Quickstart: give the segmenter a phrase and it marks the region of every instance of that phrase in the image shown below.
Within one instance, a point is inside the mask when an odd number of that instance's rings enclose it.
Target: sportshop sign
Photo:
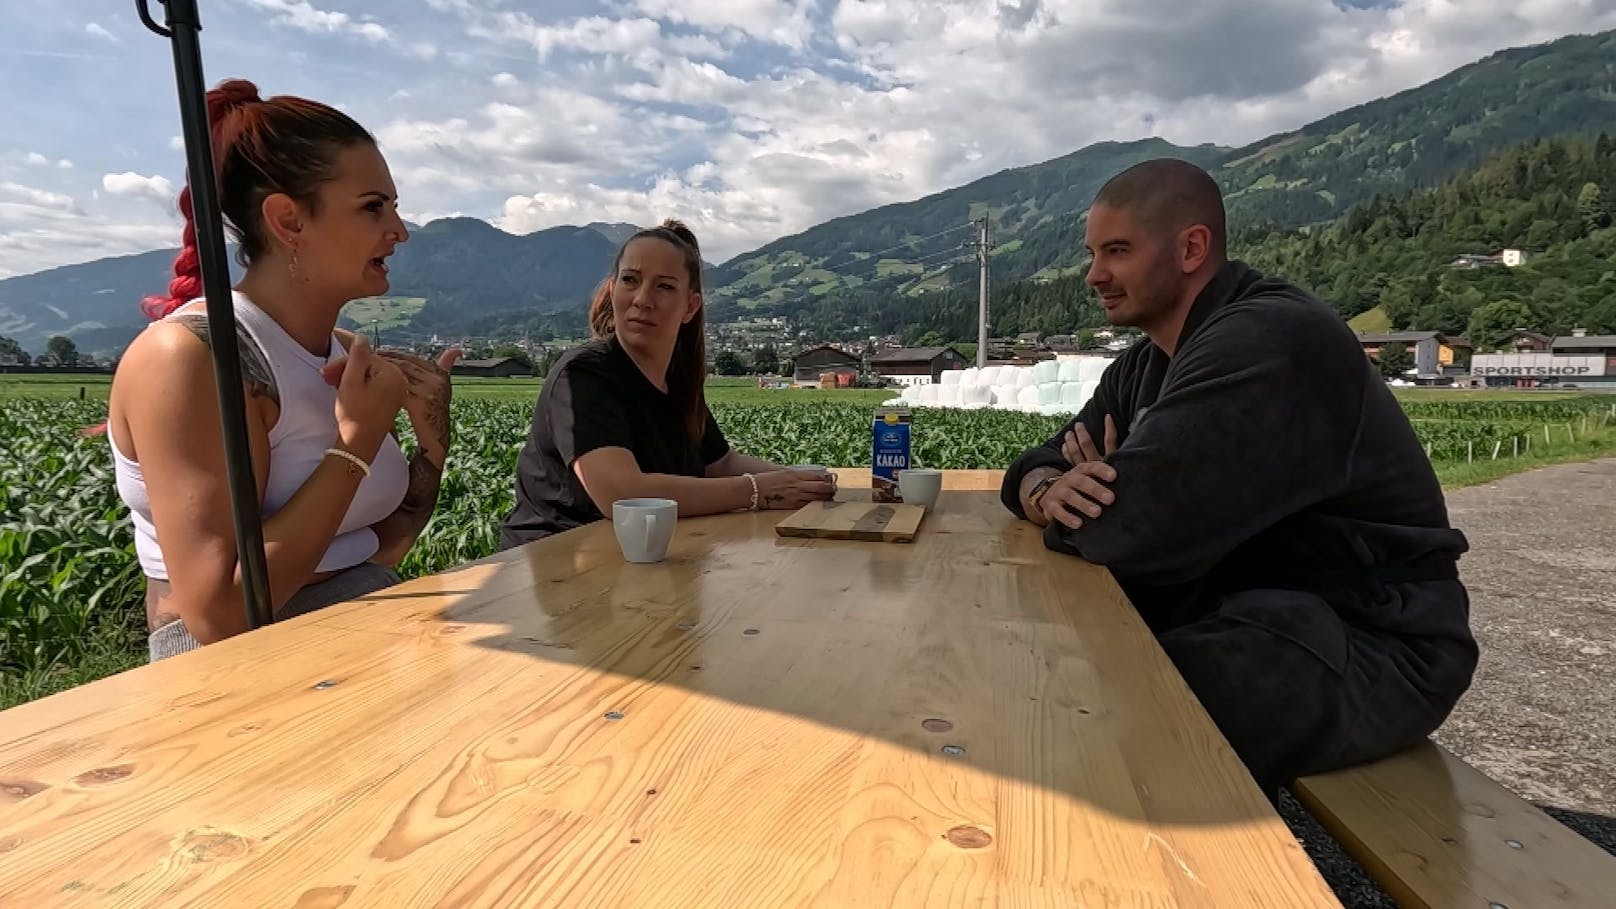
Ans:
[[[1529,354],[1478,355],[1472,358],[1470,374],[1477,377],[1547,377],[1568,378],[1602,376],[1606,375],[1607,361],[1606,356],[1561,356],[1549,354],[1535,353]]]

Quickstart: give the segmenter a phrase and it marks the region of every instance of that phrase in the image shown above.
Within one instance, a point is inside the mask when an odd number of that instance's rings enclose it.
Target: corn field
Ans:
[[[82,436],[81,430],[105,418],[104,401],[0,399],[0,675],[73,664],[92,628],[109,624],[130,629],[135,641],[144,625],[143,585],[126,513],[115,492],[106,439]],[[406,577],[437,571],[492,553],[497,547],[499,522],[511,507],[515,461],[527,435],[531,400],[472,399],[454,403],[455,439],[437,513],[400,569]],[[1519,455],[1521,447],[1564,441],[1610,422],[1611,398],[1592,397],[1535,401],[1416,401],[1404,403],[1418,435],[1437,464]],[[856,402],[718,402],[712,406],[733,447],[774,462],[867,466],[870,459],[870,407]],[[918,464],[946,469],[1003,468],[1026,447],[1043,442],[1064,424],[1063,418],[994,411],[924,410],[915,415],[913,451]]]

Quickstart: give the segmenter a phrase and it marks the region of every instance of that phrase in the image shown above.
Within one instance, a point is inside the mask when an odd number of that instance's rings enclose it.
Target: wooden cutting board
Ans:
[[[925,511],[921,506],[897,503],[837,502],[810,502],[777,525],[776,530],[779,536],[908,543],[913,542]]]

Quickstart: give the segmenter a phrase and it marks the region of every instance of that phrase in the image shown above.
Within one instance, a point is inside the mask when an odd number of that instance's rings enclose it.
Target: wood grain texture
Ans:
[[[0,713],[0,906],[928,906],[1308,907],[1338,904],[1104,570],[1044,551],[1036,527],[1010,519],[991,493],[945,492],[913,546],[777,538],[777,514],[741,514],[681,521],[665,563],[625,564],[604,522]]]
[[[914,541],[925,515],[925,509],[915,505],[850,501],[810,502],[775,525],[778,536],[898,543],[910,543]]]
[[[1616,859],[1431,741],[1373,764],[1301,779],[1294,788],[1300,800],[1401,905],[1413,909],[1458,909],[1462,907],[1609,907],[1616,903]]]
[[[1001,470],[943,470],[943,490],[960,491],[987,491],[996,492],[1000,489],[1005,471]],[[867,468],[838,468],[831,468],[836,477],[842,490],[869,490],[871,486],[871,471]]]

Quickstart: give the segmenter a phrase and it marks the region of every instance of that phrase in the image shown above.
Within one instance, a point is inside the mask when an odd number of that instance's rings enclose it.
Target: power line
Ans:
[[[891,251],[922,242],[975,226],[974,222],[968,222],[931,235],[902,243],[870,254],[870,258],[874,258]]]
[[[897,293],[904,293],[919,284],[936,276],[927,273],[928,269],[902,285],[898,289]],[[938,263],[936,267],[951,267],[955,265],[968,263],[971,259],[955,251],[956,258],[944,262]]]
[[[966,250],[970,249],[969,245],[963,245],[960,247],[942,251],[908,262],[903,262],[899,264],[930,266],[935,265],[928,260],[952,257],[958,257],[962,255],[962,250]]]
[[[878,267],[881,257],[887,253],[973,227],[975,223],[966,223],[926,236],[907,241],[888,248],[865,254],[860,258],[838,266],[811,265],[807,263],[788,263],[782,267],[795,267],[810,271],[824,271],[843,276],[851,269],[855,270],[867,267]],[[940,253],[932,253],[921,257],[923,259],[933,257]],[[915,264],[905,260],[896,260],[898,264]],[[953,253],[954,249],[944,249],[941,253]]]
[[[967,248],[969,244],[962,244],[957,247],[946,248],[914,259],[892,259],[882,260],[877,258],[877,253],[836,267],[818,266],[802,266],[805,273],[811,271],[826,272],[842,277],[853,277],[852,272],[867,269],[873,272],[880,267],[882,261],[888,262],[894,267],[914,265],[927,265],[929,260],[959,255],[961,249]],[[786,283],[800,280],[802,276],[798,275]]]

